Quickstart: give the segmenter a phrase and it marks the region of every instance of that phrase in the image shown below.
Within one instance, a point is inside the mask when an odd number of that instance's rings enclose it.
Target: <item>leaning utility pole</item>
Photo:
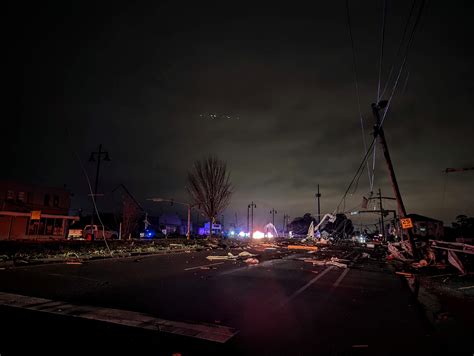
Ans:
[[[391,181],[392,186],[397,202],[399,214],[399,218],[405,218],[407,214],[401,195],[395,174],[388,148],[383,129],[380,124],[381,124],[379,110],[386,108],[388,102],[384,100],[377,103],[378,104],[372,103],[372,110],[376,120],[376,124],[374,126],[374,138],[379,137],[382,146],[383,152],[385,158]],[[407,229],[408,234],[411,247],[415,258],[419,258],[414,238],[414,235],[412,229]]]
[[[386,236],[385,235],[384,216],[383,206],[382,199],[381,189],[379,187],[378,194],[379,204],[381,224],[381,231],[383,240],[385,241]]]
[[[110,161],[109,154],[107,151],[102,151],[102,144],[99,145],[99,149],[97,152],[93,151],[90,156],[89,161],[94,163],[96,155],[97,157],[97,164],[95,180],[94,192],[92,198],[93,205],[92,209],[91,220],[91,240],[95,240],[94,225],[94,216],[96,213],[96,201],[98,185],[99,180],[100,164],[101,160],[108,161]],[[104,155],[104,158],[101,157]]]
[[[321,221],[320,204],[320,200],[321,194],[319,188],[319,183],[317,186],[317,192],[315,196],[316,196],[317,200],[318,216],[318,225]]]
[[[277,214],[277,212],[273,207],[271,211],[270,212],[270,213],[272,216],[272,223],[275,227],[275,214]]]

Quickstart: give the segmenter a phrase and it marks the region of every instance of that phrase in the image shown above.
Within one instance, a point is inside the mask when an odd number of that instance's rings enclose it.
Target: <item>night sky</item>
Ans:
[[[285,212],[292,217],[316,211],[315,192],[320,183],[322,213],[334,211],[364,154],[356,96],[345,0],[313,2],[311,7],[289,2],[284,6],[238,2],[195,3],[129,3],[43,2],[35,4],[17,4],[7,9],[7,70],[10,113],[2,121],[2,177],[49,185],[66,185],[74,193],[73,208],[90,209],[87,184],[74,152],[78,152],[93,181],[96,167],[87,158],[102,143],[113,161],[102,164],[100,191],[106,194],[98,204],[104,210],[110,209],[110,191],[122,182],[140,200],[155,196],[187,201],[186,173],[194,161],[211,153],[228,162],[235,192],[225,220],[245,223],[248,203],[256,202],[256,225],[270,221],[269,211],[275,207],[279,226]],[[384,128],[407,211],[451,222],[460,213],[474,216],[474,171],[443,175],[445,167],[474,167],[474,96],[473,6],[471,1],[448,2],[431,0],[426,3],[408,58],[406,69],[402,74]],[[383,1],[349,1],[356,52],[361,102],[367,140],[371,140],[373,119],[369,104],[376,101]],[[412,2],[388,0],[382,80],[384,87]],[[378,146],[374,188],[392,196],[382,152]],[[370,189],[365,170],[354,193],[347,197],[346,210],[357,206]]]

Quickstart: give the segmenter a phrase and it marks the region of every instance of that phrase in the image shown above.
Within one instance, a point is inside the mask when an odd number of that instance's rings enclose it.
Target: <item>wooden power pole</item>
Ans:
[[[376,123],[374,127],[374,136],[375,138],[379,137],[382,146],[384,157],[386,162],[390,177],[392,186],[397,203],[400,218],[405,218],[407,214],[401,195],[388,148],[383,129],[380,125],[381,122],[379,110],[384,109],[387,105],[387,101],[381,101],[377,104],[373,103],[372,106],[372,110],[376,120]],[[418,259],[419,255],[415,242],[412,228],[407,230],[411,247],[415,258]]]

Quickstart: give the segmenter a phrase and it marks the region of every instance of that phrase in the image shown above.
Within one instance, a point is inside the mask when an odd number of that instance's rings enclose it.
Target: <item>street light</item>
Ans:
[[[156,198],[151,198],[147,199],[147,200],[155,202],[167,202],[179,204],[187,206],[188,210],[187,232],[187,240],[190,240],[190,233],[191,213],[191,204],[183,202],[176,201],[172,199]]]

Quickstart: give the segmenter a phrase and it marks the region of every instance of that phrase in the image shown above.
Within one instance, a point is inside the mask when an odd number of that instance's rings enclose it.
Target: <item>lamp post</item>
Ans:
[[[318,225],[321,221],[320,204],[320,200],[321,194],[319,188],[319,183],[317,186],[317,194],[316,192],[315,196],[317,199],[318,216]]]
[[[150,198],[146,200],[157,202],[169,202],[183,205],[187,206],[188,213],[187,216],[187,240],[190,240],[190,234],[191,214],[191,204],[183,202],[176,201],[171,199],[157,198]]]
[[[100,164],[101,160],[110,161],[109,154],[107,151],[102,151],[102,144],[100,144],[98,151],[91,152],[89,160],[90,162],[94,162],[97,156],[97,164],[95,180],[94,191],[92,198],[93,205],[92,209],[91,220],[91,240],[95,240],[94,223],[94,216],[96,212],[96,204],[95,200],[97,196],[98,182],[99,182]]]

